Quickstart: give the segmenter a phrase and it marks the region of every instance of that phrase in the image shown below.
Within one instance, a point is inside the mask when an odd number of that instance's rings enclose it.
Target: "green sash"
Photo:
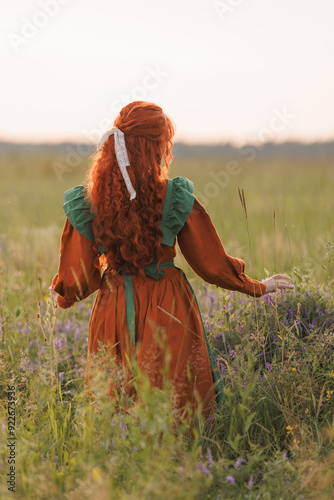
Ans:
[[[134,296],[132,275],[125,272],[124,275],[125,295],[126,307],[127,324],[130,337],[132,344],[135,345],[135,313]],[[156,259],[152,259],[154,260],[149,264],[144,267],[145,274],[150,277],[157,281],[165,275],[164,269],[168,268],[175,267],[174,260],[169,261],[160,263],[157,274],[156,271],[156,267],[157,263]],[[124,270],[122,265],[119,270],[120,271]]]

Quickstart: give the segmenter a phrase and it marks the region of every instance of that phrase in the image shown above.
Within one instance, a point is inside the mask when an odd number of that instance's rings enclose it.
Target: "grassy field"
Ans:
[[[101,399],[97,414],[82,404],[88,322],[94,296],[66,311],[55,310],[47,289],[57,271],[60,234],[64,223],[63,192],[84,180],[87,161],[60,174],[53,162],[65,163],[63,158],[48,154],[0,157],[0,280],[0,328],[1,424],[0,498],[57,499],[139,499],[331,499],[334,494],[334,364],[332,352],[334,347],[333,262],[333,201],[334,170],[330,162],[255,160],[251,162],[239,158],[223,161],[174,160],[169,176],[185,175],[194,182],[196,194],[211,216],[227,252],[246,261],[246,274],[261,280],[268,271],[289,273],[293,278],[297,292],[282,293],[256,301],[245,296],[204,286],[179,254],[176,259],[194,284],[207,330],[224,378],[227,400],[210,431],[200,421],[191,440],[186,427],[175,430],[167,393],[153,391],[144,384],[140,391],[140,402],[122,401],[129,409],[128,413],[115,411],[115,403]],[[15,388],[15,493],[8,492],[9,456],[9,403],[8,386]],[[238,187],[244,189],[247,207],[247,219],[239,200]]]

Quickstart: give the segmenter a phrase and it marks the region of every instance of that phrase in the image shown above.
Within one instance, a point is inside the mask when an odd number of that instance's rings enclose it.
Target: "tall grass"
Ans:
[[[211,343],[222,373],[226,396],[223,408],[208,425],[199,419],[193,429],[188,421],[176,426],[168,391],[153,390],[138,373],[133,380],[139,398],[124,393],[117,401],[105,397],[106,371],[96,371],[95,401],[84,400],[83,382],[86,365],[88,322],[94,296],[66,311],[55,308],[46,291],[58,265],[59,239],[64,219],[61,208],[63,191],[82,180],[85,169],[76,169],[59,183],[50,166],[52,156],[28,157],[2,159],[0,265],[0,360],[1,400],[0,497],[11,498],[6,482],[8,467],[8,384],[16,386],[16,492],[13,498],[42,499],[137,499],[141,497],[149,499],[330,499],[334,490],[334,364],[332,352],[334,345],[334,309],[332,293],[331,225],[330,182],[333,178],[331,166],[293,163],[244,164],[241,172],[207,206],[227,251],[244,259],[250,275],[253,261],[254,277],[261,278],[266,270],[291,273],[297,291],[280,293],[257,300],[237,293],[219,290],[202,285],[179,255],[177,260],[193,281]],[[225,168],[222,162],[175,162],[170,175],[187,175],[202,192],[209,172]],[[238,186],[245,191],[249,237],[237,190]],[[275,214],[275,246],[274,241],[273,210]]]

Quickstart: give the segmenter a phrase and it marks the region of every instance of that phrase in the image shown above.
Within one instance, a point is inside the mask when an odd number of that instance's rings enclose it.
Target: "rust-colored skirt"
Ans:
[[[202,410],[207,415],[215,405],[215,393],[211,367],[200,315],[192,291],[179,268],[169,268],[165,270],[165,276],[157,281],[149,277],[133,277],[136,345],[131,344],[126,319],[124,276],[107,269],[95,300],[90,319],[88,346],[88,360],[85,381],[86,392],[91,391],[89,370],[91,354],[99,351],[102,345],[107,349],[108,353],[117,363],[118,368],[127,373],[131,370],[129,365],[135,360],[137,367],[149,380],[153,387],[163,389],[167,381],[173,393],[173,404],[176,410],[182,411],[190,406],[193,411]],[[115,380],[110,380],[110,394],[115,393]]]

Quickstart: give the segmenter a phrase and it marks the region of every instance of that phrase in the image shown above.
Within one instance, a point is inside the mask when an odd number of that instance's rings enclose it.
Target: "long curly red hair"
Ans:
[[[123,265],[125,271],[133,275],[144,274],[143,267],[151,262],[155,253],[160,263],[162,253],[161,242],[163,234],[159,226],[163,199],[162,192],[169,165],[173,158],[171,151],[175,128],[172,122],[158,105],[143,101],[134,101],[121,110],[114,123],[124,134],[130,164],[128,171],[133,186],[137,194],[135,199],[131,200],[117,162],[114,145],[114,136],[112,135],[105,141],[100,152],[95,152],[92,157],[92,164],[88,173],[87,198],[92,202],[92,211],[97,214],[92,225],[96,240],[96,248],[100,243],[107,248],[105,253],[109,266],[116,271]],[[165,166],[161,165],[163,157]]]

